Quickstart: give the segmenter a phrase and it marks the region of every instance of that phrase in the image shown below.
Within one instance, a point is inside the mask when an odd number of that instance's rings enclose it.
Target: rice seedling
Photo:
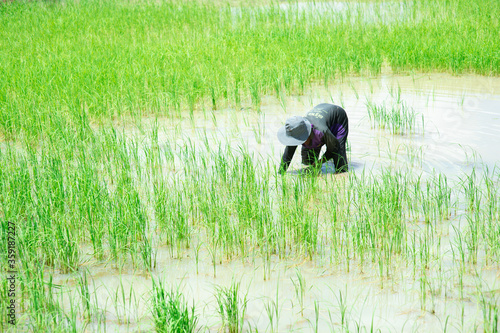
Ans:
[[[10,312],[11,312],[9,308],[10,304],[10,302],[9,291],[11,282],[6,278],[1,279],[3,280],[0,285],[0,305],[4,309],[9,309],[9,311],[3,311],[0,315],[0,327],[3,331],[7,331],[9,321],[13,319],[9,317]],[[14,314],[15,316],[15,309],[13,309]]]
[[[86,322],[90,321],[91,317],[91,298],[88,286],[87,276],[87,272],[85,270],[83,273],[78,279],[79,288],[82,308],[82,312],[84,319]]]
[[[483,328],[485,332],[497,332],[500,324],[500,320],[498,300],[496,298],[492,301],[485,299],[484,295],[481,292],[481,298],[480,302],[482,307],[483,317]]]
[[[58,289],[62,287],[53,283],[53,276],[51,273],[46,282],[44,278],[44,273],[40,266],[36,267],[36,263],[28,263],[30,270],[21,274],[19,278],[21,293],[26,303],[21,303],[21,306],[26,309],[29,317],[26,322],[18,323],[17,326],[28,330],[46,330],[64,331],[68,327],[68,322],[59,301],[56,296]]]
[[[302,275],[299,270],[296,270],[296,277],[297,277],[296,281],[291,278],[291,280],[294,286],[295,292],[298,302],[300,306],[300,313],[302,317],[303,315],[305,294],[307,289],[306,287],[306,283],[305,279]]]
[[[195,250],[195,254],[196,270],[196,274],[199,274],[199,252],[202,244],[203,243],[199,242],[198,243],[194,249]],[[215,275],[215,270],[214,272],[214,277]]]
[[[150,241],[147,236],[144,236],[144,240],[140,243],[139,247],[140,247],[139,251],[141,255],[141,260],[142,258],[144,268],[149,271],[155,268],[156,266],[156,254],[154,249],[150,243]]]
[[[64,227],[58,226],[56,235],[58,240],[57,244],[58,246],[58,251],[57,255],[58,259],[62,272],[70,272],[78,269],[78,245],[70,231],[69,227]]]
[[[69,332],[74,332],[74,333],[78,332],[77,309],[76,311],[77,306],[73,305],[74,300],[70,296],[69,300],[70,306],[69,314],[65,313],[66,319],[68,323],[67,330]],[[86,329],[86,325],[85,323],[81,329],[85,330]]]
[[[341,324],[342,328],[344,329],[344,328],[348,330],[348,326],[346,314],[347,306],[346,300],[347,294],[346,296],[347,290],[343,297],[342,293],[343,292],[339,290],[339,295],[340,296],[336,297],[339,307],[339,309]]]
[[[194,304],[190,309],[183,297],[178,288],[177,290],[166,291],[160,279],[156,280],[156,282],[153,278],[152,301],[151,310],[155,326],[156,332],[184,332],[189,333],[195,331],[197,325],[198,319],[195,313],[195,309]]]
[[[312,324],[310,320],[308,320],[311,325],[312,326],[315,333],[319,332],[319,319],[320,307],[318,301],[314,301],[314,306],[315,312],[314,321]]]
[[[242,332],[244,323],[244,319],[247,305],[247,299],[246,295],[241,298],[240,294],[240,283],[238,283],[233,280],[230,287],[226,288],[227,287],[216,286],[216,290],[217,310],[221,317],[223,330],[231,333],[238,332]]]
[[[159,228],[163,231],[167,238],[167,243],[170,247],[172,255],[174,254],[174,249],[176,249],[179,257],[181,254],[181,249],[189,247],[189,242],[191,230],[188,217],[186,201],[183,194],[180,192],[176,192],[172,193],[171,189],[172,185],[164,181],[157,181],[154,186],[155,213],[156,223]],[[179,181],[175,180],[173,182],[173,187],[176,188]]]
[[[279,320],[279,316],[280,312],[278,306],[274,300],[270,299],[269,299],[267,303],[264,303],[264,307],[268,317],[269,321],[269,323],[268,328],[270,332],[277,332],[278,330]]]
[[[211,244],[208,248],[208,251],[211,258],[211,261],[213,270],[213,274],[214,278],[216,278],[217,266],[217,259],[218,243],[216,240],[215,242],[211,242]]]
[[[112,304],[114,308],[119,325],[120,324],[130,324],[131,320],[130,317],[132,313],[130,312],[131,308],[132,300],[134,299],[133,288],[131,285],[128,295],[125,291],[124,282],[123,284],[122,276],[119,276],[119,283],[115,290],[108,290],[108,293],[112,301]]]
[[[379,126],[384,129],[387,128],[392,134],[406,134],[415,132],[416,126],[416,113],[412,108],[402,101],[397,101],[391,106],[386,106],[385,103],[378,105],[368,101],[366,105],[368,111],[368,115],[374,126]]]

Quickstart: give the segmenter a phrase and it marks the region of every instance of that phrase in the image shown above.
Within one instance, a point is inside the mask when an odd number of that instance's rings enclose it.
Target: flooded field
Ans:
[[[0,310],[0,331],[46,332],[326,332],[498,331],[500,308],[500,147],[500,51],[498,2],[486,0],[319,1],[305,2],[257,0],[77,1],[0,1],[0,74]],[[336,175],[331,162],[313,174],[305,173],[297,153],[285,175],[276,172],[284,150],[276,134],[289,116],[304,115],[319,102],[342,105],[349,117],[348,172]]]
[[[259,111],[244,103],[213,111],[206,109],[182,112],[182,118],[142,119],[139,126],[115,124],[116,131],[122,132],[130,143],[139,143],[138,164],[155,171],[153,176],[138,179],[149,219],[151,267],[144,270],[125,253],[116,260],[105,255],[98,261],[91,243],[79,248],[79,271],[71,273],[52,272],[55,297],[75,323],[78,330],[139,332],[154,330],[153,282],[179,292],[197,317],[196,327],[202,332],[235,330],[269,332],[348,332],[442,332],[496,331],[498,327],[500,292],[498,163],[500,135],[500,79],[474,76],[452,76],[444,74],[417,74],[405,76],[350,77],[326,87],[319,85],[299,96],[263,97]],[[309,180],[299,175],[300,159],[296,155],[287,174],[281,179],[272,171],[278,165],[284,148],[276,138],[276,131],[290,115],[303,115],[315,105],[327,101],[343,106],[349,117],[349,174],[335,175],[326,164],[317,178]],[[158,201],[179,195],[178,206],[189,208],[190,193],[200,189],[204,180],[212,189],[199,196],[216,196],[214,211],[178,212],[189,224],[188,238],[169,238],[174,229],[162,229],[159,218]],[[251,157],[259,197],[253,203],[269,210],[263,217],[257,212],[239,216],[240,208],[227,207],[221,200],[238,203],[233,197],[244,196],[238,177],[250,177],[248,173],[233,170],[232,162]],[[231,243],[233,238],[213,238],[223,232],[223,218],[251,223],[255,219],[262,219],[264,225],[279,229],[283,222],[289,229],[272,233],[264,227],[263,235],[244,230],[241,240]],[[369,111],[374,105],[390,110],[410,110],[411,126],[395,131],[390,123],[376,122]],[[237,324],[231,324],[220,297],[233,286],[240,286],[233,302],[239,310]],[[152,166],[148,148],[156,144],[164,154],[163,162]],[[291,226],[298,221],[310,221],[313,226],[302,234]],[[291,205],[301,205],[301,214],[287,222],[286,210],[292,210]],[[158,179],[166,185],[163,199],[155,192]],[[284,195],[287,188],[306,197],[305,201]],[[215,220],[214,230],[209,227],[211,215]],[[242,163],[235,168],[251,168],[248,164]],[[231,179],[219,183],[226,174]],[[400,205],[386,202],[400,200]]]

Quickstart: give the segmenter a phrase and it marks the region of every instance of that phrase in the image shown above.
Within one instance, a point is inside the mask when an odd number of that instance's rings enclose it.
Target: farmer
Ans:
[[[277,135],[280,142],[286,146],[279,169],[279,173],[285,173],[289,166],[298,145],[302,145],[301,151],[302,159],[302,163],[309,166],[305,172],[309,172],[320,169],[323,163],[332,159],[335,166],[336,172],[344,172],[348,170],[346,151],[346,142],[348,134],[348,118],[346,112],[342,107],[331,104],[324,103],[316,106],[308,112],[305,117],[295,116],[288,118],[284,126],[279,129]],[[319,156],[321,147],[326,144],[326,151],[320,160]]]

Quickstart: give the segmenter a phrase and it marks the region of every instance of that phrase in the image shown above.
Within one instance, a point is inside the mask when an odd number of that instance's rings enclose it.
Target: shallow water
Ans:
[[[236,150],[239,145],[246,146],[256,162],[269,160],[277,166],[284,148],[275,137],[278,129],[290,115],[303,115],[316,104],[330,102],[343,106],[347,111],[350,123],[348,156],[351,172],[358,173],[368,170],[376,171],[386,168],[398,168],[425,175],[441,172],[452,179],[472,170],[492,169],[499,164],[500,148],[500,78],[469,76],[456,77],[444,74],[420,74],[404,76],[385,75],[371,78],[347,78],[327,87],[315,86],[302,95],[283,98],[263,97],[259,113],[247,106],[242,109],[230,107],[214,111],[197,111],[181,120],[159,119],[160,142],[168,142],[178,151],[188,143],[187,136],[193,146],[204,146],[203,137],[207,136],[212,145],[228,144]],[[449,242],[453,241],[450,225],[460,221],[453,220],[442,226],[442,269],[428,271],[426,307],[422,311],[421,296],[422,280],[403,262],[392,263],[397,273],[389,279],[379,277],[377,265],[364,264],[363,269],[353,260],[349,265],[331,265],[329,255],[319,256],[310,261],[302,258],[282,260],[274,256],[264,263],[259,253],[250,253],[248,257],[217,262],[215,273],[210,254],[203,245],[196,260],[196,244],[173,258],[165,246],[157,246],[157,265],[152,277],[163,279],[167,286],[180,289],[190,304],[194,302],[202,331],[218,331],[220,327],[214,286],[229,286],[233,280],[240,282],[241,295],[246,294],[247,302],[244,331],[312,331],[317,327],[319,332],[378,328],[384,331],[470,331],[481,322],[483,315],[478,305],[480,297],[461,300],[449,275],[455,272],[450,266]],[[97,307],[104,311],[106,331],[148,331],[153,327],[148,306],[152,282],[150,275],[132,270],[129,266],[94,262],[88,249],[89,260],[81,269],[87,269],[92,277],[90,287]],[[417,125],[413,133],[397,135],[373,125],[368,116],[366,102],[377,103],[403,101],[417,112]],[[499,290],[500,270],[495,266],[477,272],[480,280],[492,290]],[[79,300],[75,275],[56,275],[56,283],[68,286],[74,300]],[[294,285],[300,275],[306,282],[303,311]],[[468,274],[464,279],[465,290],[473,294],[478,282],[474,274]],[[292,175],[302,168],[297,152],[289,171]],[[141,130],[127,127],[126,131],[129,136],[141,136]],[[102,330],[102,324],[91,323],[87,330]],[[325,166],[323,177],[336,177]]]

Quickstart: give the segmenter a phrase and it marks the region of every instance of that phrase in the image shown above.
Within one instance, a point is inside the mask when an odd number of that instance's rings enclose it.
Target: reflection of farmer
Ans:
[[[331,104],[324,103],[316,106],[304,117],[296,116],[287,119],[285,125],[278,130],[278,138],[280,142],[286,146],[280,166],[280,173],[284,173],[288,168],[296,149],[298,145],[302,144],[301,154],[303,164],[310,165],[314,168],[320,168],[322,164],[332,158],[337,172],[343,172],[347,171],[346,141],[348,134],[348,118],[344,109],[338,106]],[[321,147],[326,144],[326,151],[320,160],[319,155]]]

